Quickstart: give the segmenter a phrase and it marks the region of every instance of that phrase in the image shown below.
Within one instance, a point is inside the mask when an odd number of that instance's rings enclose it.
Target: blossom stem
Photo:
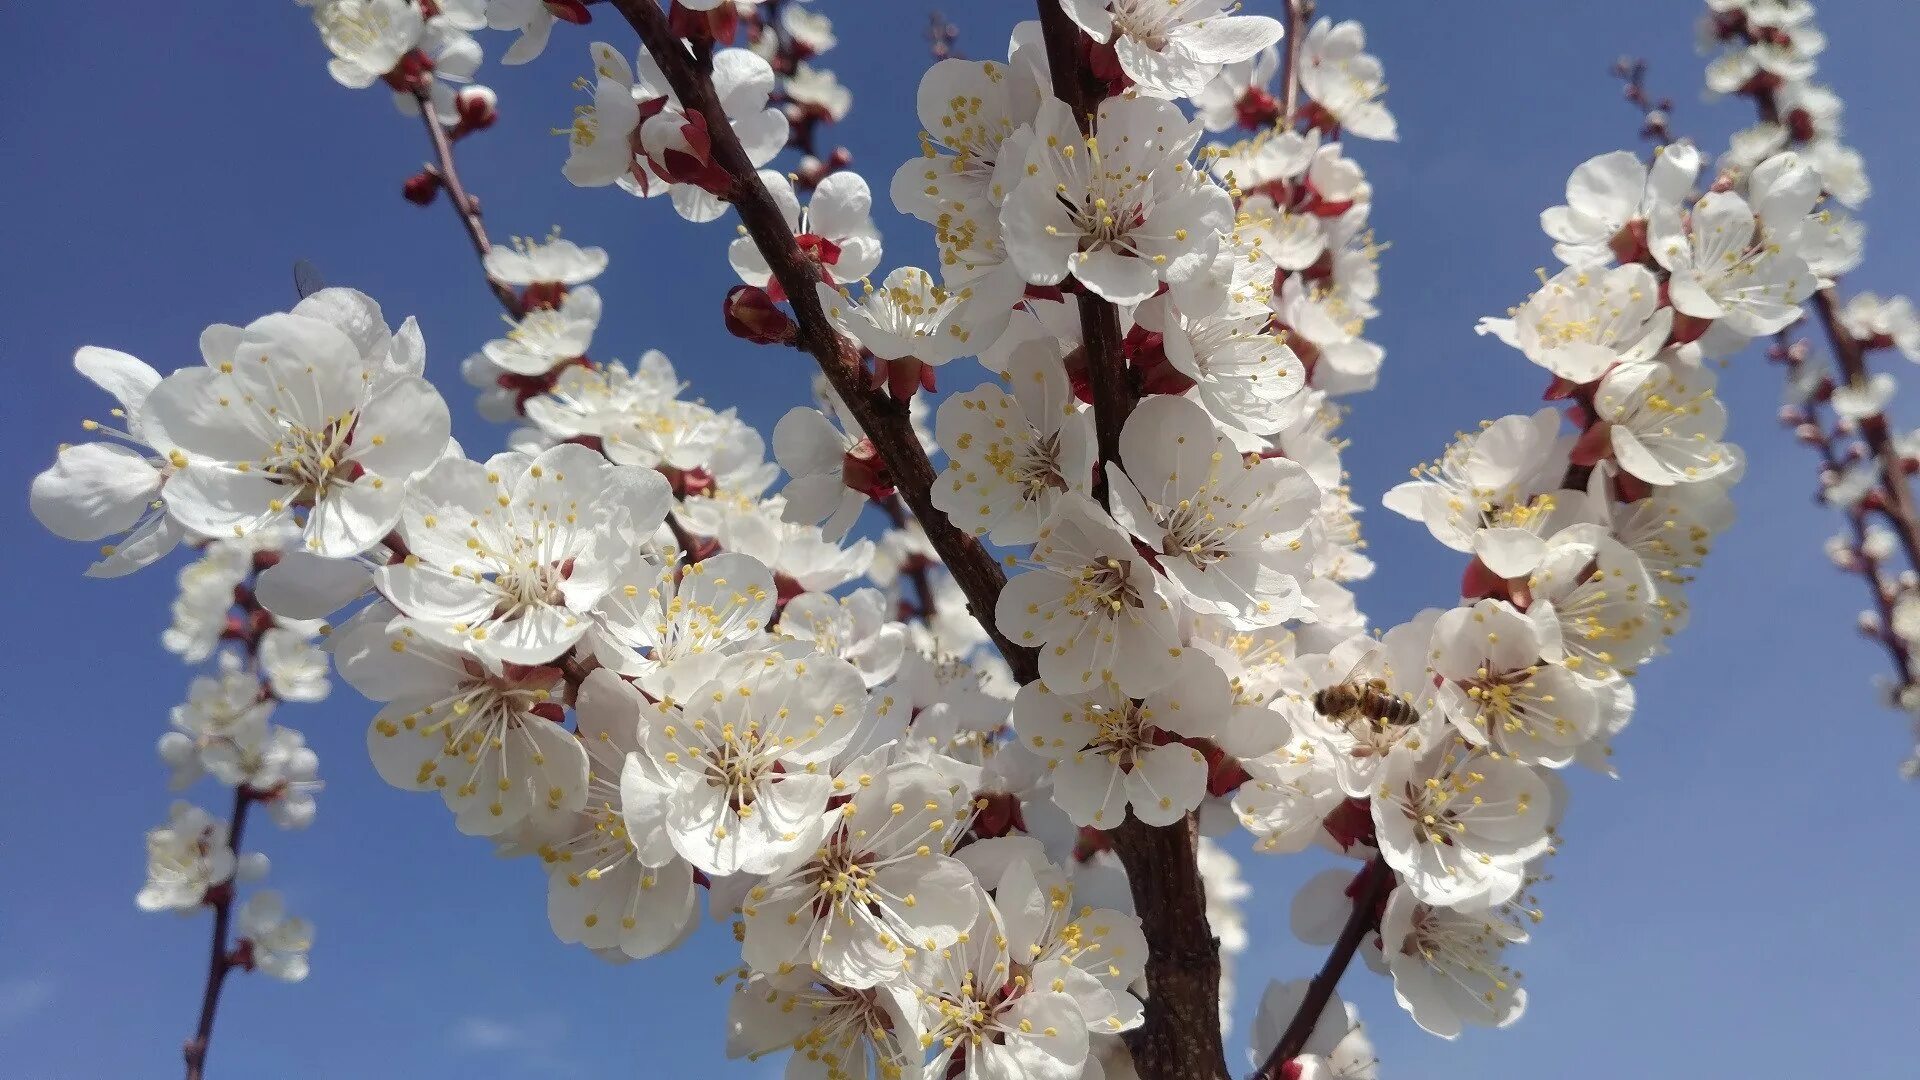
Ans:
[[[1281,131],[1293,131],[1300,93],[1300,85],[1297,73],[1300,52],[1307,27],[1315,12],[1315,0],[1286,0],[1287,14],[1287,26],[1280,78],[1283,93],[1279,121],[1276,127]]]
[[[790,300],[797,323],[797,345],[812,355],[887,465],[898,490],[969,601],[969,607],[1001,651],[1019,682],[1037,679],[1036,653],[1007,639],[993,623],[993,609],[1006,579],[1001,567],[980,542],[955,527],[930,501],[935,472],[910,425],[908,405],[869,388],[858,349],[842,337],[829,321],[814,288],[820,277],[818,264],[799,248],[782,212],[756,174],[705,71],[671,29],[664,11],[652,0],[612,0],[615,7],[634,28],[684,107],[701,112],[708,128],[714,161],[733,178],[728,198]]]
[[[483,221],[478,201],[464,187],[458,175],[452,144],[443,126],[435,115],[430,92],[425,89],[415,89],[414,95],[437,160],[437,174],[447,197],[466,229],[477,257],[481,260],[484,274],[484,261],[492,246]],[[511,288],[489,277],[487,285],[510,317],[518,319],[525,313],[520,298]]]
[[[1376,856],[1360,873],[1353,895],[1353,904],[1343,927],[1320,971],[1313,977],[1301,1002],[1276,1046],[1250,1080],[1280,1080],[1282,1067],[1300,1054],[1366,935],[1375,929],[1380,907],[1396,881],[1396,877],[1382,857]]]
[[[194,1035],[182,1045],[186,1080],[202,1080],[220,997],[226,977],[234,966],[228,939],[235,893],[230,879],[214,895],[211,903],[214,913],[208,969],[199,1016]],[[252,801],[252,794],[245,784],[235,786],[233,805],[229,819],[228,842],[237,860],[240,853],[249,805]]]

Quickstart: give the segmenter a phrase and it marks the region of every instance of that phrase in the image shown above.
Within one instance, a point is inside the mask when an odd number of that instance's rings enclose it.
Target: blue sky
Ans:
[[[425,154],[422,132],[377,93],[338,89],[304,18],[285,2],[227,5],[10,5],[3,24],[15,48],[0,72],[8,258],[0,282],[17,315],[0,326],[0,351],[16,394],[0,432],[0,490],[12,491],[4,556],[17,569],[0,643],[15,673],[0,805],[0,1073],[31,1079],[170,1075],[198,996],[208,923],[136,912],[142,836],[170,799],[151,749],[188,677],[157,643],[174,585],[168,567],[108,584],[79,578],[90,553],[42,533],[24,513],[27,480],[106,403],[67,366],[79,344],[120,347],[166,369],[195,361],[198,330],[289,306],[294,258],[378,297],[393,320],[417,314],[464,444],[485,451],[502,437],[472,414],[456,366],[500,325],[448,208],[413,208],[397,192]],[[1517,1028],[1434,1041],[1397,1012],[1385,982],[1359,971],[1350,980],[1392,1077],[1487,1077],[1912,1075],[1919,791],[1894,776],[1907,743],[1868,685],[1885,660],[1850,631],[1862,591],[1818,554],[1835,522],[1811,501],[1810,457],[1773,426],[1779,379],[1758,354],[1738,358],[1722,384],[1751,463],[1741,515],[1695,588],[1693,626],[1640,680],[1641,711],[1619,747],[1620,783],[1579,776],[1537,943],[1519,952],[1534,1003]],[[230,984],[211,1063],[215,1077],[440,1077],[778,1075],[777,1065],[720,1065],[724,994],[710,978],[738,960],[722,928],[668,957],[615,969],[550,937],[537,867],[501,861],[456,834],[436,801],[385,788],[364,758],[367,706],[342,686],[330,702],[284,713],[320,752],[329,786],[310,832],[255,831],[292,906],[319,924],[313,978],[296,987],[245,977]],[[1375,185],[1377,232],[1388,242],[1376,335],[1390,357],[1381,389],[1354,401],[1348,464],[1366,502],[1477,419],[1535,408],[1541,373],[1470,328],[1522,298],[1550,254],[1534,223],[1581,159],[1633,143],[1636,124],[1606,69],[1619,52],[1647,55],[1654,87],[1681,101],[1676,126],[1710,144],[1743,118],[1740,104],[1700,105],[1690,0],[1619,0],[1603,5],[1501,0],[1455,5],[1325,0],[1330,15],[1363,17],[1388,71],[1403,142],[1355,145]],[[485,78],[502,92],[502,125],[461,147],[461,166],[496,235],[564,230],[613,252],[597,354],[627,359],[660,347],[711,401],[733,404],[764,430],[806,391],[806,357],[736,342],[719,325],[730,225],[686,226],[666,206],[566,185],[559,137],[593,36],[632,49],[631,33],[604,16],[588,33],[562,27],[548,56],[526,69],[495,65],[506,39],[490,35]],[[1832,44],[1823,64],[1876,181],[1870,259],[1854,286],[1911,292],[1920,280],[1915,201],[1920,135],[1906,107],[1920,98],[1920,9],[1899,0],[1852,0],[1822,6]],[[843,41],[832,63],[856,97],[840,136],[877,189],[915,146],[911,94],[924,67],[925,2],[825,2]],[[1265,978],[1308,975],[1320,960],[1285,930],[1290,894],[1323,860],[1248,857],[1252,946],[1241,962],[1239,1035]],[[1376,510],[1366,522],[1382,570],[1359,593],[1377,620],[1451,600],[1459,563],[1416,526]],[[994,56],[1029,3],[975,0],[959,18],[968,55]],[[927,258],[927,231],[886,209],[887,266]]]

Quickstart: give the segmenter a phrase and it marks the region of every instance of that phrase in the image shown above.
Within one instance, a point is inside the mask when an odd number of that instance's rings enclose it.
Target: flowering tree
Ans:
[[[1377,1076],[1371,1043],[1335,989],[1355,957],[1386,977],[1416,1025],[1442,1037],[1519,1020],[1527,997],[1505,954],[1524,943],[1567,800],[1560,769],[1600,769],[1635,708],[1634,676],[1688,621],[1687,583],[1731,518],[1742,453],[1727,441],[1713,362],[1764,336],[1793,375],[1789,424],[1822,454],[1824,490],[1850,523],[1835,558],[1868,577],[1905,709],[1920,711],[1909,662],[1920,633],[1920,592],[1886,563],[1920,560],[1908,451],[1882,415],[1891,384],[1866,366],[1879,349],[1920,354],[1920,327],[1905,301],[1836,295],[1835,280],[1859,263],[1864,173],[1839,138],[1839,101],[1811,80],[1822,40],[1801,0],[1709,0],[1710,89],[1753,99],[1762,120],[1717,157],[1680,138],[1631,72],[1654,151],[1606,153],[1579,166],[1541,222],[1563,267],[1480,330],[1544,370],[1547,408],[1483,421],[1382,498],[1461,556],[1458,603],[1373,632],[1345,586],[1372,572],[1340,461],[1340,399],[1373,387],[1385,355],[1366,335],[1379,291],[1369,183],[1350,142],[1397,135],[1362,29],[1293,0],[1266,16],[1220,0],[1042,0],[992,60],[960,59],[944,26],[916,97],[922,140],[887,183],[893,205],[934,230],[939,268],[888,267],[866,182],[829,138],[851,98],[819,61],[835,44],[827,17],[782,0],[309,0],[304,4],[343,86],[384,86],[422,126],[435,163],[406,181],[407,199],[452,206],[511,329],[462,364],[485,416],[512,425],[503,452],[478,457],[456,443],[415,322],[394,328],[372,297],[306,280],[292,310],[201,334],[202,363],[163,376],[125,353],[84,347],[74,365],[119,402],[100,440],[66,447],[32,486],[34,514],[61,537],[105,542],[90,575],[121,576],[191,544],[167,647],[217,672],[195,680],[159,750],[180,788],[207,774],[233,790],[227,820],[183,802],[151,833],[142,908],[214,912],[209,970],[185,1069],[202,1076],[224,980],[236,969],[301,979],[313,933],[258,881],[266,860],[242,845],[255,806],[285,828],[312,820],[318,763],[275,709],[327,694],[330,668],[369,701],[368,756],[387,783],[440,796],[460,831],[541,863],[554,935],[618,962],[676,948],[709,916],[732,925],[741,956],[724,1036],[730,1055],[788,1054],[789,1077],[1220,1080],[1232,1074],[1222,1028],[1245,885],[1219,836],[1245,829],[1261,854],[1327,848],[1351,861],[1300,886],[1291,924],[1328,957],[1312,977],[1267,986],[1251,1038],[1258,1079]],[[556,236],[495,246],[454,154],[496,121],[495,95],[475,82],[483,29],[516,32],[502,62],[537,60],[557,30],[592,62],[558,168],[570,184],[666,200],[689,222],[736,221],[719,321],[734,336],[817,362],[816,403],[789,411],[765,440],[731,413],[695,400],[657,351],[632,366],[592,359],[608,253]],[[1790,333],[1811,301],[1841,369],[1827,376]],[[850,542],[871,505],[885,528]]]

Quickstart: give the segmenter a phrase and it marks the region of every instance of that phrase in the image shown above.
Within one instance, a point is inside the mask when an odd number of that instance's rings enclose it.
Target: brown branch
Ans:
[[[1146,825],[1130,814],[1110,835],[1115,850],[1126,869],[1130,889],[1149,948],[1146,964],[1147,995],[1142,1025],[1125,1035],[1136,1073],[1144,1080],[1226,1080],[1230,1076],[1222,1042],[1219,991],[1222,972],[1217,939],[1213,936],[1206,915],[1206,899],[1197,861],[1197,816],[1189,814],[1182,823],[1158,828]]]
[[[1858,420],[1860,433],[1877,460],[1882,484],[1882,504],[1880,510],[1901,542],[1910,566],[1920,570],[1920,519],[1902,457],[1883,413]],[[1840,370],[1849,384],[1866,386],[1869,375],[1864,345],[1840,324],[1841,300],[1836,285],[1816,292],[1812,301]],[[1774,87],[1761,83],[1750,91],[1762,121],[1778,124],[1791,135],[1792,127],[1784,122]]]
[[[1916,518],[1915,503],[1903,457],[1883,412],[1856,421],[1861,435],[1878,462],[1881,480],[1882,514],[1900,540],[1910,565],[1920,570],[1920,518]],[[1863,344],[1840,323],[1840,302],[1836,287],[1818,291],[1812,301],[1840,369],[1848,384],[1865,387],[1870,377]]]
[[[1299,55],[1308,26],[1315,12],[1315,0],[1286,0],[1287,12],[1287,28],[1280,76],[1282,88],[1282,99],[1278,128],[1283,131],[1293,131],[1295,122],[1300,92],[1298,73]]]
[[[819,265],[800,250],[782,212],[758,178],[733,129],[707,74],[669,27],[665,13],[651,0],[612,0],[614,6],[633,26],[684,107],[701,113],[707,124],[713,160],[733,178],[729,200],[788,297],[797,320],[797,345],[813,356],[853,416],[886,463],[897,488],[968,599],[970,610],[991,636],[1021,683],[1037,678],[1036,653],[1007,639],[994,624],[993,608],[1006,579],[1000,566],[977,540],[956,528],[931,502],[934,469],[912,430],[907,406],[869,388],[858,350],[842,337],[827,318],[814,288],[820,280]]]
[[[1841,507],[1851,535],[1851,564],[1840,568],[1844,572],[1858,574],[1870,591],[1879,623],[1866,635],[1883,644],[1893,669],[1898,691],[1914,685],[1911,649],[1892,629],[1895,594],[1884,586],[1880,561],[1868,548],[1867,510],[1863,506]],[[1812,401],[1804,412],[1790,409],[1782,415],[1783,422],[1819,454],[1823,470],[1838,479],[1849,466],[1817,414],[1817,401]],[[1771,354],[1785,366],[1789,386],[1797,383],[1804,365],[1802,347],[1791,341],[1788,331],[1777,332]]]
[[[436,175],[456,213],[464,226],[485,274],[484,262],[492,247],[482,218],[478,200],[466,191],[459,177],[450,140],[445,129],[435,115],[429,89],[415,88],[414,95],[437,160]],[[487,282],[495,297],[511,317],[518,319],[525,313],[519,297],[511,288],[489,277]]]
[[[186,1080],[201,1080],[209,1047],[222,989],[227,976],[236,964],[227,943],[235,891],[233,878],[209,890],[214,916],[208,969],[199,1016],[194,1035],[182,1045]],[[228,843],[236,859],[236,872],[249,806],[252,800],[250,790],[243,784],[235,787],[234,801],[229,820]]]
[[[1224,1080],[1229,1075],[1222,1045],[1219,1005],[1220,962],[1217,943],[1206,920],[1204,885],[1197,866],[1197,819],[1190,813],[1183,822],[1164,828],[1148,827],[1130,814],[1110,836],[1125,869],[1149,948],[1147,963],[1148,991],[1143,1025],[1126,1036],[1136,1071],[1145,1080]],[[1077,297],[1101,463],[1117,462],[1120,434],[1136,400],[1124,361],[1118,312],[1114,305],[1082,287]],[[1055,96],[1072,107],[1082,134],[1093,134],[1094,117],[1106,88],[1081,59],[1081,35],[1057,0],[1039,0],[1038,7]],[[1104,492],[1104,469],[1096,484]]]
[[[1648,65],[1643,58],[1623,57],[1616,61],[1612,69],[1614,76],[1623,82],[1623,98],[1640,112],[1642,123],[1639,136],[1657,146],[1672,142],[1671,115],[1674,105],[1670,98],[1655,98],[1647,92],[1646,81]]]
[[[1360,883],[1354,892],[1352,909],[1322,968],[1312,979],[1303,999],[1275,1048],[1251,1080],[1281,1080],[1283,1066],[1299,1055],[1320,1019],[1341,979],[1367,934],[1375,930],[1380,906],[1397,879],[1382,857],[1376,856],[1360,873]]]

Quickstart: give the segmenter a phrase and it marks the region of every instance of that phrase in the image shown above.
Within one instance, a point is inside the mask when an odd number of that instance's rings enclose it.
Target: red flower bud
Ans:
[[[437,172],[423,169],[406,180],[403,186],[403,198],[416,205],[423,206],[431,204],[435,199],[442,186],[442,181]]]
[[[457,92],[455,102],[460,118],[461,127],[467,131],[485,130],[493,125],[498,118],[497,105],[497,95],[489,88],[482,86],[468,86]]]
[[[1628,222],[1610,241],[1610,246],[1617,261],[1622,265],[1626,265],[1643,261],[1650,255],[1647,243],[1648,225],[1644,219],[1637,218]]]
[[[731,44],[737,35],[739,23],[738,9],[734,3],[724,3],[709,11],[698,11],[686,8],[676,0],[668,11],[669,26],[676,36],[695,41],[703,40],[721,44]]]
[[[850,489],[878,500],[890,499],[896,492],[888,467],[870,440],[862,439],[843,455],[843,483]]]
[[[586,25],[592,21],[591,13],[581,0],[545,0],[545,7],[558,20],[577,25]]]
[[[793,319],[777,307],[766,290],[753,286],[741,284],[730,289],[723,304],[723,317],[728,331],[737,337],[759,344],[791,344],[796,340],[797,326]]]

